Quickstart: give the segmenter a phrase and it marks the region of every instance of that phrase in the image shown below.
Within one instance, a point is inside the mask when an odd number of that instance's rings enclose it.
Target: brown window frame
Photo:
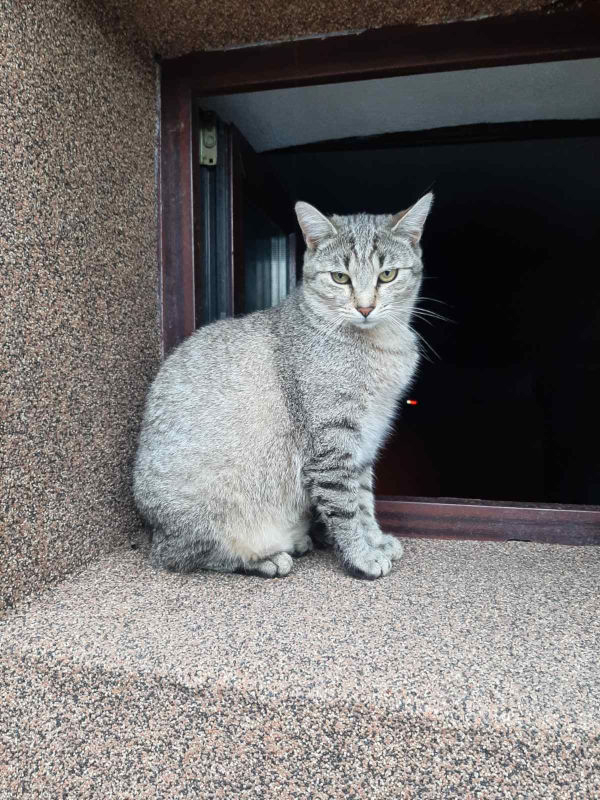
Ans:
[[[587,0],[576,7],[440,25],[387,27],[358,34],[310,39],[222,51],[201,52],[161,62],[161,125],[159,171],[159,230],[160,296],[163,350],[165,354],[195,329],[199,224],[198,193],[194,191],[198,160],[198,138],[193,110],[198,99],[208,95],[292,87],[433,72],[596,57],[600,56],[600,5],[594,0]],[[517,540],[573,544],[600,544],[600,506],[498,502],[448,498],[378,497],[376,510],[384,528],[399,535],[484,539],[496,541]]]

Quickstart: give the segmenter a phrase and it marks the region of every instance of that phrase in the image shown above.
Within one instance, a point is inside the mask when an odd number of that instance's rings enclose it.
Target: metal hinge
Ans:
[[[200,164],[206,166],[215,166],[217,162],[217,120],[214,112],[206,111],[200,111],[200,131],[199,152]]]

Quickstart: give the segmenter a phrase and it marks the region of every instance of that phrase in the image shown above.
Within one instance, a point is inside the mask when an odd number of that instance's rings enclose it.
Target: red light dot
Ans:
[[[418,403],[418,401],[414,399],[409,399],[405,402],[409,405],[411,405],[416,406]]]

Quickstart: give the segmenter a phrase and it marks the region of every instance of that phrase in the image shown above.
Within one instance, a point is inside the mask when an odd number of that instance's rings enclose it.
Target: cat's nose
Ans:
[[[366,307],[358,307],[357,309],[365,318],[374,310],[374,306],[370,306]]]

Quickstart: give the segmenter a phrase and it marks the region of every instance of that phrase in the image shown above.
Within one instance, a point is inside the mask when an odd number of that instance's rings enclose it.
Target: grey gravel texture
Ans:
[[[155,72],[150,52],[133,42],[115,17],[85,0],[46,0],[39,2],[0,1],[0,610],[126,541],[138,524],[130,494],[131,462],[146,388],[158,365],[160,351],[157,293],[155,149],[156,129]]]
[[[318,552],[296,562],[291,576],[277,580],[205,573],[183,576],[153,570],[142,553],[120,549],[11,613],[1,630],[0,747],[4,752],[0,781],[1,797],[182,798],[581,798],[600,796],[600,598],[600,549],[528,544],[406,540],[406,554],[387,579],[363,583],[342,573],[330,554]]]

